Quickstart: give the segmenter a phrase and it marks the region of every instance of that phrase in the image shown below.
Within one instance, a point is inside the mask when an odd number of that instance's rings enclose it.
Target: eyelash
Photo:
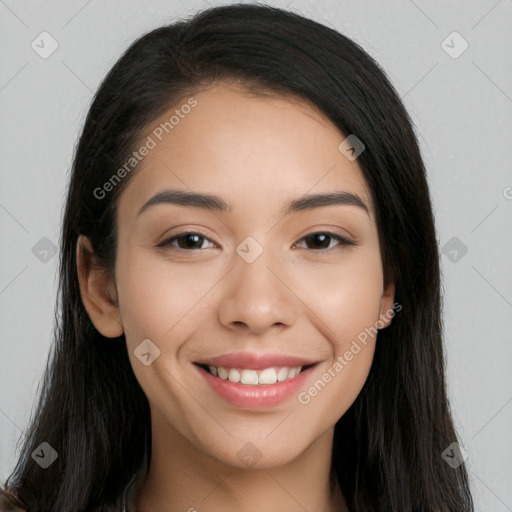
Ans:
[[[325,231],[312,232],[294,243],[294,246],[299,242],[309,237],[316,235],[326,235],[338,241],[340,245],[326,249],[310,249],[310,250],[321,253],[326,253],[340,249],[344,246],[353,246],[357,244],[349,239],[335,232],[329,231]],[[199,251],[203,249],[185,249],[178,247],[172,246],[172,242],[190,235],[197,235],[201,238],[209,241],[213,243],[208,237],[199,232],[189,231],[191,232],[184,232],[164,240],[155,246],[158,247],[172,247],[172,250],[185,251]]]

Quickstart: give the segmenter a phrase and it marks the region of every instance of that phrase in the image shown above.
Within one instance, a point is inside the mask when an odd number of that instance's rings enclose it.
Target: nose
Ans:
[[[234,267],[232,271],[228,273],[218,311],[219,320],[223,325],[232,330],[246,331],[253,334],[262,334],[273,327],[291,326],[296,320],[300,301],[290,288],[286,278],[275,263],[271,261],[265,250],[261,255],[253,263],[248,263],[239,257],[235,258]]]

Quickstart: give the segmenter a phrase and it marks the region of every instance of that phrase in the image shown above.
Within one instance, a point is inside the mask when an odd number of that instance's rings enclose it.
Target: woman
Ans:
[[[448,464],[441,454],[457,445],[445,388],[438,247],[426,174],[410,119],[384,72],[359,46],[335,31],[290,12],[259,5],[232,5],[203,11],[190,20],[156,29],[137,40],[109,72],[93,100],[75,155],[62,231],[58,322],[53,358],[49,361],[42,394],[16,466],[5,486],[3,509],[108,511],[178,510],[453,511],[474,510],[464,463]]]

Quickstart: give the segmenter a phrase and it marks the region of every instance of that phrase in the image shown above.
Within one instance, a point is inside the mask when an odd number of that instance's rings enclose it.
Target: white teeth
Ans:
[[[272,384],[279,382],[285,381],[293,378],[301,372],[302,366],[288,367],[270,367],[259,371],[250,369],[242,369],[208,366],[209,369],[212,374],[224,380],[228,380],[231,382],[250,385]]]
[[[227,380],[228,378],[228,371],[223,367],[217,367],[217,371],[218,377],[224,380]]]
[[[287,379],[289,369],[285,367],[281,368],[280,368],[277,375],[277,380],[279,381],[283,381]]]
[[[254,370],[243,370],[241,373],[240,382],[244,384],[255,385],[259,384],[258,383],[258,373]],[[231,382],[231,377],[230,380]]]
[[[287,379],[290,379],[296,376],[300,371],[300,367],[292,367],[288,372]]]
[[[229,371],[228,378],[231,382],[238,383],[240,380],[240,374],[238,370],[233,368],[232,367]]]
[[[267,368],[260,372],[259,377],[259,383],[262,384],[274,384],[277,380],[277,376],[275,368]]]

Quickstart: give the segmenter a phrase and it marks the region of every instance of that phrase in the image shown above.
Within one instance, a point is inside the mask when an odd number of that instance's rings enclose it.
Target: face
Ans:
[[[369,190],[356,160],[351,162],[338,148],[344,137],[323,114],[299,99],[252,95],[234,85],[218,84],[180,102],[150,126],[140,145],[151,139],[156,143],[141,160],[132,179],[119,198],[117,214],[118,242],[115,277],[119,319],[124,331],[133,370],[151,405],[153,429],[173,433],[203,453],[232,466],[245,466],[244,450],[264,455],[255,465],[269,467],[290,462],[336,424],[358,395],[370,370],[376,340],[373,327],[386,327],[393,304],[393,286],[384,289],[378,234]],[[177,193],[146,204],[152,197],[166,191],[216,196],[213,202],[176,201]],[[172,131],[161,130],[178,108]],[[329,194],[328,199],[308,202],[309,196]],[[212,365],[211,374],[197,364]],[[296,365],[303,370],[293,378]]]

